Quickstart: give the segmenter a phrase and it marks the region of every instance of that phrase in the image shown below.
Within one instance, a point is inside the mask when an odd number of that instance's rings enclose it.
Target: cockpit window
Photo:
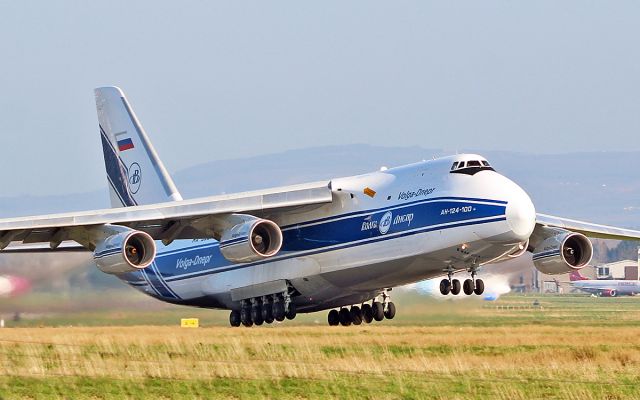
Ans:
[[[473,175],[478,172],[486,170],[495,171],[486,160],[469,160],[467,161],[460,161],[454,162],[451,168],[451,173],[456,173],[469,175]]]

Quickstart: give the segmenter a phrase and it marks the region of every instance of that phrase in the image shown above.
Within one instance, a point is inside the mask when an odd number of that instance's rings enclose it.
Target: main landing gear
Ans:
[[[470,295],[474,294],[479,295],[483,294],[484,290],[484,283],[481,278],[476,279],[476,266],[472,267],[468,270],[471,274],[471,279],[465,279],[461,286],[459,279],[452,279],[454,273],[453,269],[450,265],[446,271],[449,278],[443,279],[440,283],[440,290],[441,294],[446,295],[450,293],[454,295],[458,295],[462,289],[463,293],[466,295]]]
[[[357,325],[364,323],[368,324],[375,320],[379,322],[385,319],[393,319],[396,314],[396,307],[394,303],[390,301],[386,292],[381,295],[382,299],[377,298],[370,304],[365,302],[359,306],[355,304],[349,308],[343,307],[338,310],[333,308],[328,314],[328,323],[331,327],[340,325],[344,326]]]
[[[231,310],[229,318],[229,322],[232,327],[237,327],[241,325],[248,327],[254,325],[259,326],[265,323],[270,324],[276,321],[282,322],[286,319],[293,320],[297,314],[295,304],[287,293],[280,293],[272,295],[242,300],[240,310]]]

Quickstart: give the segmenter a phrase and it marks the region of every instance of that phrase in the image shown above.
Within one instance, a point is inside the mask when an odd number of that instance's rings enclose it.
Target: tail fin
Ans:
[[[180,200],[182,198],[170,176],[163,165],[123,92],[118,87],[104,87],[95,89],[96,104],[107,175],[109,181],[112,207],[130,206]]]
[[[573,271],[570,275],[570,281],[578,281],[583,280],[587,280],[589,279],[581,275],[579,271]]]

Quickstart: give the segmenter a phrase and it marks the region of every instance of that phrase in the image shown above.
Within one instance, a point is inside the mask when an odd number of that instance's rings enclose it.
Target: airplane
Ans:
[[[635,295],[640,293],[640,281],[636,280],[595,280],[589,279],[581,275],[579,271],[573,271],[570,275],[570,284],[574,287],[585,292],[593,294],[602,297],[615,297],[621,295]]]
[[[328,310],[327,324],[348,326],[394,318],[397,310],[390,293],[396,287],[444,275],[438,287],[444,295],[482,295],[485,283],[476,277],[479,267],[533,253],[533,263],[542,273],[559,274],[581,269],[592,259],[593,247],[587,236],[624,240],[640,240],[640,231],[589,223],[537,213],[531,199],[521,187],[498,172],[479,154],[459,154],[349,177],[269,189],[183,200],[121,88],[104,87],[95,89],[99,127],[111,199],[112,209],[0,219],[0,248],[10,252],[14,246],[48,244],[51,250],[79,246],[92,253],[97,267],[104,273],[112,274],[142,292],[165,302],[198,307],[228,310],[231,327],[259,325],[295,318],[297,314]]]
[[[23,277],[8,275],[0,275],[0,298],[6,298],[18,296],[23,294],[29,291],[31,287],[31,282],[27,279]]]

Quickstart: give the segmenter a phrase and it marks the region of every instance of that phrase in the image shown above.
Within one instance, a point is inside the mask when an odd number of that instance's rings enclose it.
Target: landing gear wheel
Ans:
[[[286,316],[285,315],[285,307],[283,302],[280,301],[273,304],[273,312],[275,320],[279,321],[280,322],[284,320]]]
[[[263,303],[262,308],[262,317],[265,323],[270,324],[274,321],[273,310],[273,305],[270,303]]]
[[[484,291],[484,282],[481,280],[483,279],[476,279],[475,284],[474,293],[477,295],[482,295]]]
[[[352,306],[350,310],[350,316],[353,324],[355,325],[359,325],[362,323],[363,319],[363,314],[361,309],[357,306]]]
[[[382,321],[384,318],[384,307],[382,303],[380,302],[373,302],[372,308],[373,312],[373,318],[377,321]]]
[[[384,314],[385,318],[390,320],[394,318],[396,313],[396,308],[394,303],[393,302],[389,302],[387,305],[387,309],[384,312]]]
[[[460,293],[461,289],[461,284],[459,280],[455,279],[453,279],[451,283],[451,294],[456,295],[457,295]]]
[[[363,317],[363,321],[368,324],[372,322],[373,318],[373,313],[374,315],[371,305],[367,304],[363,304],[361,308],[361,310]]]
[[[473,294],[474,290],[474,285],[472,280],[470,279],[466,279],[463,284],[463,291],[466,295],[470,295]]]
[[[344,307],[340,309],[339,314],[339,321],[342,326],[348,326],[352,324],[350,313],[348,309]]]
[[[285,315],[287,319],[292,320],[296,317],[296,307],[294,303],[292,302],[290,302],[287,310],[286,311]]]
[[[234,310],[230,312],[229,322],[232,327],[239,327],[241,323],[240,314],[240,312],[236,310]]]
[[[263,324],[264,320],[262,317],[262,308],[260,305],[256,305],[251,308],[251,318],[253,321],[255,325],[259,326]]]
[[[245,327],[249,327],[253,325],[253,322],[251,318],[251,312],[249,308],[246,307],[241,310],[240,314],[241,322]]]
[[[451,282],[447,279],[443,279],[440,283],[440,291],[442,295],[447,295],[450,293],[451,289]]]
[[[340,324],[340,320],[339,313],[337,310],[334,309],[329,311],[328,316],[328,322],[329,326],[337,326]]]

